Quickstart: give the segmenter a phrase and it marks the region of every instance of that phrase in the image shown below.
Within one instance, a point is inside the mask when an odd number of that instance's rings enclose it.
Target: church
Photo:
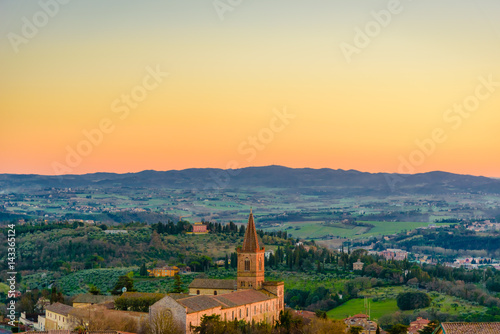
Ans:
[[[189,294],[169,294],[151,306],[150,313],[152,317],[166,309],[170,312],[175,320],[184,328],[186,333],[192,333],[192,327],[199,326],[204,315],[219,315],[221,319],[226,321],[241,320],[259,322],[263,321],[272,324],[277,320],[280,311],[284,310],[284,281],[265,281],[264,255],[265,249],[259,242],[252,212],[250,213],[242,247],[237,247],[237,280],[211,279],[196,279],[189,285]]]

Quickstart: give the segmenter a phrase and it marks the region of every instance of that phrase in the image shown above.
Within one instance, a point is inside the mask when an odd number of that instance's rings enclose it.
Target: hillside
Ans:
[[[299,193],[308,193],[313,186],[317,191],[333,195],[384,195],[388,193],[411,194],[441,194],[465,192],[473,193],[477,192],[500,193],[500,180],[478,176],[462,175],[443,172],[433,172],[410,175],[401,174],[369,173],[352,170],[345,170],[298,168],[290,168],[279,166],[267,166],[263,167],[252,167],[233,170],[226,170],[209,168],[162,171],[144,171],[136,173],[117,174],[113,173],[99,173],[80,175],[71,175],[53,176],[4,174],[0,175],[0,188],[7,192],[20,192],[28,189],[45,188],[63,188],[80,187],[105,188],[129,187],[134,188],[163,188],[201,190],[266,187],[271,188],[282,188],[292,190]]]

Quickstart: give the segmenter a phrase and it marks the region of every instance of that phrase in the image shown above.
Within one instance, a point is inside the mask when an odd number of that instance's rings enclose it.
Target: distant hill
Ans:
[[[74,188],[78,187],[107,188],[160,188],[191,189],[195,191],[245,188],[249,189],[258,187],[281,188],[287,191],[301,193],[320,193],[336,195],[379,195],[402,194],[431,194],[464,193],[500,193],[500,180],[486,177],[454,174],[445,172],[431,172],[411,175],[403,174],[371,173],[361,172],[354,170],[346,170],[299,168],[291,168],[280,166],[267,166],[263,167],[251,167],[233,170],[226,170],[210,168],[163,171],[156,171],[150,170],[134,173],[119,174],[113,173],[99,173],[80,175],[69,175],[57,176],[0,174],[0,191],[9,192],[22,192],[30,189],[51,188]]]

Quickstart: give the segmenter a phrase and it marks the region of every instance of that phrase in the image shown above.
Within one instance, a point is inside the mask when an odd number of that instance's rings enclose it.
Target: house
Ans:
[[[356,314],[356,315],[344,319],[344,323],[350,328],[352,326],[356,326],[361,327],[364,329],[359,333],[362,334],[375,334],[377,327],[378,326],[376,322],[369,320],[369,316],[365,314]]]
[[[357,262],[353,263],[353,270],[356,271],[362,271],[363,269],[364,263],[359,260]]]
[[[45,330],[73,329],[72,319],[70,314],[73,309],[73,307],[58,302],[50,305],[46,307],[45,320]]]
[[[81,294],[76,297],[73,301],[73,307],[76,308],[80,308],[90,306],[96,304],[111,304],[112,308],[114,304],[114,300],[118,297],[116,296],[95,295],[87,293],[85,294]]]
[[[237,249],[237,280],[231,280],[195,279],[189,286],[189,294],[169,294],[150,307],[150,319],[153,319],[166,311],[172,315],[174,319],[181,327],[185,333],[192,333],[193,327],[201,325],[201,318],[206,315],[219,315],[222,320],[231,321],[236,319],[240,320],[273,323],[278,319],[280,311],[284,310],[284,282],[278,281],[265,281],[265,275],[264,260],[265,248],[259,244],[253,215],[251,211],[244,237],[243,246]]]
[[[155,268],[151,270],[147,269],[149,276],[160,277],[172,277],[178,274],[179,272],[179,268],[175,266],[164,266],[166,267],[159,268]]]
[[[420,329],[421,330],[429,324],[431,322],[427,319],[424,319],[420,317],[418,317],[415,321],[411,322],[407,330],[408,332],[408,334],[419,334]]]
[[[433,334],[495,334],[500,333],[500,322],[492,322],[488,323],[484,322],[476,323],[461,323],[443,322],[436,329]]]
[[[195,222],[193,226],[193,230],[192,234],[204,234],[208,233],[207,228],[207,226],[201,222]]]

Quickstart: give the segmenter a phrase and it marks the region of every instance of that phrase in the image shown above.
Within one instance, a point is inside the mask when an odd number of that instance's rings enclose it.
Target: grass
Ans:
[[[392,314],[400,310],[397,305],[396,298],[399,293],[407,291],[415,291],[414,289],[403,286],[394,286],[392,287],[374,288],[363,291],[360,295],[365,296],[370,303],[371,314],[371,318],[376,320],[385,315]],[[404,311],[403,313],[408,314],[417,313],[423,310],[437,309],[441,312],[456,315],[473,312],[484,312],[487,308],[474,305],[464,300],[451,296],[434,292],[428,293],[432,300],[431,306],[427,308],[414,310]],[[342,319],[360,313],[365,313],[364,298],[350,300],[343,304],[327,312],[328,317],[336,319]]]
[[[335,226],[328,225],[321,221],[301,221],[297,222],[288,222],[284,223],[279,227],[265,228],[264,231],[285,230],[295,238],[310,239],[322,238],[323,237],[329,235],[336,237],[345,237],[353,239],[367,238],[373,236],[394,234],[406,230],[413,230],[422,227],[427,227],[431,223],[425,222],[391,222],[369,221],[361,221],[359,222],[375,225],[371,229],[366,227],[360,226],[353,227],[352,225],[347,225],[340,223],[335,224]]]
[[[339,319],[343,319],[350,316],[361,313],[366,313],[364,303],[364,299],[353,299],[327,312],[327,316],[330,318]],[[400,310],[399,309],[394,299],[379,301],[374,302],[372,299],[367,299],[370,303],[371,314],[371,319],[378,319],[382,316],[386,314],[390,314]]]

